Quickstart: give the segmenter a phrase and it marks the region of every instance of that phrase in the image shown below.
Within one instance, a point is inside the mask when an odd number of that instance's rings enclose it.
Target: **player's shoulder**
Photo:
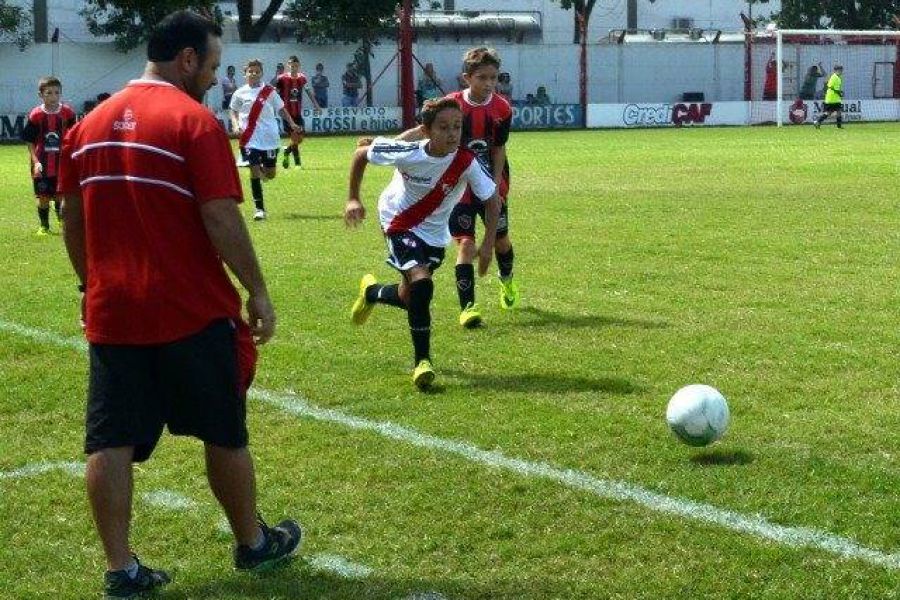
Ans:
[[[510,102],[504,97],[502,95],[495,92],[492,95],[489,105],[492,111],[499,116],[505,118],[512,115],[512,108]]]
[[[451,92],[446,95],[445,98],[454,100],[461,104],[464,98],[464,91],[460,90],[460,91]]]
[[[32,109],[31,110],[28,115],[28,120],[34,120],[40,117],[45,113],[43,108],[43,104],[39,104]]]

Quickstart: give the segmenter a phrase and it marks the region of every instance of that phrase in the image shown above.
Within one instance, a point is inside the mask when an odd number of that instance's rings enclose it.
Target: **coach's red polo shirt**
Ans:
[[[242,202],[242,192],[235,163],[225,132],[209,110],[176,87],[160,81],[136,80],[93,110],[65,136],[58,187],[59,194],[81,194],[84,204],[87,260],[86,337],[90,343],[148,345],[174,341],[199,331],[216,318],[241,316],[239,296],[205,230],[199,210],[202,202],[227,197]]]

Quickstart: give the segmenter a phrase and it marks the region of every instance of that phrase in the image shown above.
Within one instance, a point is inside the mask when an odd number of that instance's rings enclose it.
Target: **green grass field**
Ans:
[[[264,348],[248,414],[262,509],[271,521],[293,515],[307,527],[303,559],[265,577],[233,572],[229,537],[220,530],[222,515],[206,486],[199,442],[166,436],[151,461],[137,468],[133,544],[144,561],[175,573],[162,598],[270,599],[707,598],[900,598],[900,393],[898,367],[900,124],[824,127],[514,133],[508,150],[513,167],[511,218],[523,304],[517,312],[500,311],[494,275],[478,282],[486,327],[466,332],[458,326],[452,255],[436,276],[432,343],[439,384],[434,394],[417,393],[410,382],[411,350],[404,314],[380,305],[362,329],[351,326],[347,312],[363,272],[391,280],[374,208],[390,170],[371,167],[364,187],[371,218],[361,230],[347,231],[340,219],[353,138],[314,138],[305,142],[303,169],[284,172],[266,189],[270,220],[250,225],[279,315],[277,337]],[[87,365],[77,324],[78,298],[60,237],[37,238],[24,146],[0,146],[0,287],[0,598],[99,598],[104,564],[77,467],[53,468],[59,462],[81,463]],[[675,441],[664,423],[665,402],[679,387],[698,381],[718,387],[729,399],[733,423],[724,440],[707,449],[694,450]]]

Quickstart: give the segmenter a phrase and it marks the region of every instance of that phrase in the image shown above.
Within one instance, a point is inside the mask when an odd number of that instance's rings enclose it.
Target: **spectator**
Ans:
[[[816,97],[816,92],[818,85],[818,80],[824,76],[824,70],[821,65],[821,63],[810,66],[805,76],[800,90],[799,97],[804,100],[814,100]]]
[[[498,82],[495,88],[495,91],[506,98],[507,100],[512,101],[513,88],[512,87],[510,74],[507,72],[501,72],[498,78]]]
[[[465,72],[460,72],[456,78],[458,90],[461,91],[468,88],[468,84],[465,79]]]
[[[222,86],[223,100],[221,105],[223,110],[228,110],[233,93],[238,87],[235,78],[236,69],[233,65],[229,65],[226,70],[226,76],[220,79],[220,85]]]
[[[361,78],[357,72],[356,67],[354,63],[348,63],[345,73],[342,76],[342,87],[343,93],[342,102],[342,106],[347,107],[356,107],[359,97],[359,91],[362,86]]]
[[[417,101],[420,106],[427,100],[432,99],[439,98],[444,95],[442,88],[443,86],[441,80],[435,75],[433,64],[429,62],[425,64],[424,69],[423,76],[418,79],[416,91]]]
[[[546,106],[552,104],[552,101],[548,94],[545,86],[539,86],[535,95],[533,98],[533,103],[537,105]]]
[[[534,94],[530,93],[529,92],[526,96],[525,101],[525,105],[534,106],[536,103]]]
[[[328,105],[328,89],[330,84],[328,78],[324,73],[324,65],[321,63],[317,63],[314,70],[316,71],[311,80],[313,92],[316,102],[320,108],[326,108]]]
[[[270,81],[269,84],[274,87],[277,87],[277,81],[280,76],[285,73],[285,67],[284,63],[280,62],[276,64],[276,69],[275,74]]]
[[[765,67],[765,78],[763,92],[763,100],[777,100],[777,62],[774,51]]]

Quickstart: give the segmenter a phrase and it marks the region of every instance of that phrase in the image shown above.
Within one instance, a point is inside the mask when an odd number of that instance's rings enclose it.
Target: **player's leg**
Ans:
[[[289,159],[292,152],[293,142],[290,136],[291,130],[289,125],[286,120],[282,119],[282,125],[283,131],[287,133],[288,137],[287,143],[285,145],[282,149],[283,156],[281,165],[283,169],[288,169],[290,165]]]
[[[432,384],[435,375],[431,359],[430,348],[431,322],[430,306],[433,296],[433,284],[430,267],[423,265],[418,265],[402,273],[404,278],[400,286],[400,297],[406,300],[408,321],[414,352],[414,361],[413,382],[420,389],[426,389]]]
[[[509,223],[507,195],[508,191],[508,185],[504,179],[500,192],[503,200],[497,228],[497,235],[495,239],[495,256],[498,265],[500,290],[500,306],[504,309],[513,309],[519,301],[519,293],[518,286],[513,276],[514,256],[513,246],[509,234]],[[480,215],[484,220],[484,208],[483,203],[480,207]]]
[[[837,109],[836,112],[836,121],[838,129],[843,127],[842,110],[843,109]]]
[[[302,160],[300,154],[300,147],[304,140],[305,136],[305,123],[303,117],[299,114],[293,118],[299,126],[301,131],[295,138],[291,138],[293,142],[292,147],[292,155],[294,159],[294,164],[298,167],[302,166]]]
[[[477,208],[472,200],[465,197],[454,208],[450,216],[449,225],[450,234],[457,243],[457,257],[455,269],[456,286],[461,311],[459,321],[463,327],[470,328],[480,326],[482,318],[475,301],[475,280],[474,261],[476,253],[475,234],[475,224],[477,217]],[[467,191],[466,196],[471,192]]]
[[[262,175],[262,163],[263,153],[255,149],[251,149],[246,152],[250,166],[250,179],[252,196],[255,204],[254,220],[260,221],[266,219],[266,213],[261,179]]]
[[[400,284],[379,284],[373,274],[365,274],[360,281],[358,294],[351,308],[350,314],[352,322],[357,325],[362,325],[369,317],[376,304],[383,304],[403,309],[407,309],[407,298],[401,297]],[[409,232],[385,235],[388,254],[386,261],[388,264],[402,273],[412,265],[417,264],[416,250],[421,244],[417,237],[415,244],[411,245],[404,243],[404,236],[410,236]]]
[[[36,197],[37,211],[39,222],[39,228],[36,235],[46,235],[50,233],[50,224],[49,220],[50,204],[50,197],[43,195]]]

